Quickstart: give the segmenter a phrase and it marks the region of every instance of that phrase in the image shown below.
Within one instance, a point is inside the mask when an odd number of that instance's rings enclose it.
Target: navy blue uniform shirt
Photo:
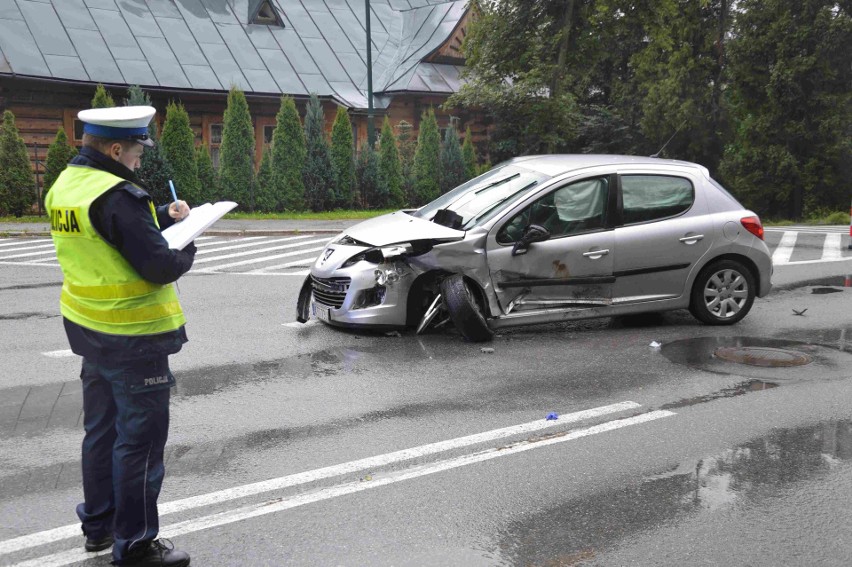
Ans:
[[[90,209],[90,221],[105,240],[115,248],[146,281],[162,284],[174,282],[191,268],[196,248],[191,243],[183,250],[171,250],[159,231],[175,223],[168,213],[168,205],[156,208],[157,218],[160,228],[156,226],[148,205],[150,197],[134,173],[122,164],[89,147],[84,147],[69,163],[103,170],[134,183],[120,183],[95,200]],[[150,356],[177,353],[188,339],[183,325],[177,330],[155,335],[135,336],[111,335],[90,330],[64,318],[64,326],[73,352],[92,361],[108,359],[112,361],[145,358]]]

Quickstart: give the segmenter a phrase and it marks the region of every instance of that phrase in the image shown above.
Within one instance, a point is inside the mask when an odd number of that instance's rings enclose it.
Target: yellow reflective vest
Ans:
[[[67,319],[81,326],[98,332],[117,335],[149,335],[173,331],[184,325],[186,321],[172,284],[161,285],[144,280],[119,252],[96,231],[90,220],[90,207],[97,198],[126,180],[105,171],[85,166],[69,165],[59,176],[46,197],[46,207],[51,223],[51,234],[64,278],[60,300],[61,313]],[[156,212],[150,200],[149,207],[156,223]]]

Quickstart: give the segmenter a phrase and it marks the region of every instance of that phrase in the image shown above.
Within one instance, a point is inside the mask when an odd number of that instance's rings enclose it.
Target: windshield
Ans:
[[[444,209],[454,212],[461,217],[461,228],[466,230],[490,219],[503,209],[502,205],[508,203],[518,196],[547,178],[545,175],[510,165],[497,167],[469,181],[436,199],[412,214],[417,217],[431,220],[439,210]]]

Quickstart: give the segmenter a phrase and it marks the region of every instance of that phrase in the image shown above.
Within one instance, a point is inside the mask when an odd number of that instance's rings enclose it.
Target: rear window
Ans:
[[[694,202],[694,187],[690,181],[680,177],[656,175],[623,175],[621,179],[621,184],[623,203],[623,224],[633,224],[653,221],[678,215],[688,210]]]

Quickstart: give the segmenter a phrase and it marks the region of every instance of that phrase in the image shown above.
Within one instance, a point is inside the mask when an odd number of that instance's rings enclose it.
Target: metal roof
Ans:
[[[232,84],[247,92],[267,94],[317,95],[332,97],[348,107],[367,108],[366,43],[364,0],[0,0],[0,75],[16,75],[109,84],[137,84],[143,87],[227,91]],[[422,60],[447,41],[467,11],[467,0],[371,0],[371,29],[374,93],[420,92],[451,93],[459,89],[459,66],[426,63]],[[275,7],[283,27],[248,23],[265,1]],[[389,97],[374,97],[377,108],[389,103]]]

